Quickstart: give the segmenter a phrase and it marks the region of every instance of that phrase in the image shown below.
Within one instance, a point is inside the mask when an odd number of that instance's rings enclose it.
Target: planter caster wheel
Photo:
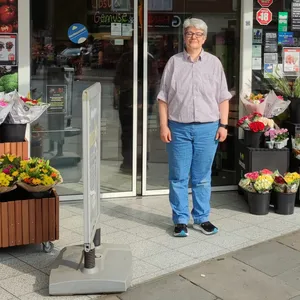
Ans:
[[[43,251],[46,253],[51,253],[54,247],[54,244],[51,242],[47,242],[43,243]]]

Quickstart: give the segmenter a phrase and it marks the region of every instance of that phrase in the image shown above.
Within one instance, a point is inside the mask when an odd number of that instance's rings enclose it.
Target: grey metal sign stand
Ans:
[[[100,158],[101,116],[101,86],[99,82],[92,86],[83,92],[83,102],[82,106],[83,116],[83,163],[84,185],[84,245],[79,245],[67,247],[63,249],[55,262],[50,274],[49,287],[49,295],[65,295],[111,293],[122,292],[126,291],[130,284],[132,276],[132,255],[129,245],[101,244],[99,224],[100,216]]]

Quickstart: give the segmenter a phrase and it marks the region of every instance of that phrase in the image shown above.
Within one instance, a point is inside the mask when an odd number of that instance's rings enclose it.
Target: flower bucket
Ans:
[[[273,149],[274,147],[275,142],[273,141],[266,141],[266,145],[268,149]]]
[[[249,211],[251,214],[258,215],[267,215],[269,212],[270,201],[271,195],[270,193],[260,194],[262,193],[258,193],[246,192],[248,193],[247,200],[248,198]]]
[[[276,142],[275,140],[274,145],[275,149],[281,149],[287,146],[287,141],[283,140],[285,141]]]
[[[275,211],[277,214],[286,215],[290,215],[294,213],[294,210],[296,198],[296,193],[286,193],[274,192],[274,205]]]
[[[289,107],[290,111],[290,119],[291,123],[294,123],[299,124],[300,122],[300,98],[291,98],[290,100],[291,102]]]
[[[0,126],[0,141],[1,143],[14,142],[22,142],[25,140],[26,124],[10,124],[2,123]]]
[[[258,148],[260,148],[263,132],[255,132],[248,130],[244,130],[244,142],[247,147]]]

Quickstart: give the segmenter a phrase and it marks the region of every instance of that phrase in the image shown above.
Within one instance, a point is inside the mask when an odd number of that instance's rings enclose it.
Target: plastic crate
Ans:
[[[237,159],[238,157],[238,178],[243,178],[244,174],[248,172],[257,171],[263,169],[268,169],[272,171],[278,170],[279,172],[284,173],[289,170],[290,160],[290,150],[287,148],[279,149],[257,148],[252,148],[244,146],[243,140],[239,140],[239,149]]]
[[[296,134],[300,134],[300,124],[292,123],[289,121],[284,121],[282,125],[282,127],[288,129],[288,130],[290,134],[290,136],[295,136]]]

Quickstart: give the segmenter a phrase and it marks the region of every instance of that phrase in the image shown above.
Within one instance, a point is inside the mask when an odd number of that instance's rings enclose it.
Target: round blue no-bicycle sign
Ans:
[[[84,42],[85,42],[88,37],[88,31],[86,27],[82,24],[78,23],[74,23],[76,24],[71,25],[68,30],[68,36],[69,38],[73,43],[80,44]]]

